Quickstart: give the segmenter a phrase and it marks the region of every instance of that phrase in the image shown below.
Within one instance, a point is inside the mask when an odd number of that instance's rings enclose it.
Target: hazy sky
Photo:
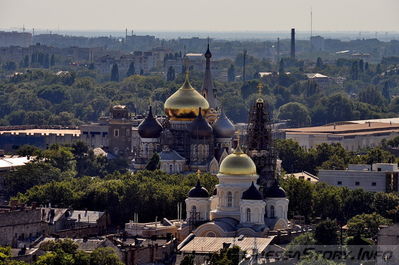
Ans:
[[[399,0],[277,0],[273,1],[261,0],[127,0],[0,0],[0,28],[20,28],[24,24],[26,28],[73,30],[122,30],[126,28],[138,30],[156,31],[158,30],[175,31],[280,31],[295,27],[300,31],[308,31],[310,27],[310,9],[313,8],[313,27],[315,32],[320,31],[399,31]]]

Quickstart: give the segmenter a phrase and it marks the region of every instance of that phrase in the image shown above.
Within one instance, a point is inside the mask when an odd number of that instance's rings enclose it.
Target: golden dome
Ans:
[[[242,151],[240,147],[238,146],[234,152],[226,157],[222,162],[220,166],[219,173],[227,175],[249,175],[256,174],[256,166],[252,159],[246,154]]]
[[[193,120],[198,116],[199,112],[199,108],[201,108],[203,117],[205,116],[209,108],[209,104],[207,100],[198,92],[192,87],[189,81],[188,74],[187,72],[184,84],[173,94],[165,101],[164,106],[164,110],[167,116],[172,120]]]

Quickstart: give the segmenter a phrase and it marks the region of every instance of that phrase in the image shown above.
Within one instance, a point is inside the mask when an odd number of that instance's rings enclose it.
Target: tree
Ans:
[[[235,76],[236,76],[235,72],[235,68],[233,64],[232,63],[228,69],[227,77],[228,82],[234,82],[235,80]]]
[[[316,63],[316,68],[321,69],[322,69],[324,65],[323,66],[323,62],[321,58],[322,57],[318,57]]]
[[[50,61],[49,54],[45,54],[44,56],[43,63],[43,67],[45,68],[49,68],[50,64]]]
[[[135,74],[135,69],[134,62],[131,62],[129,65],[129,67],[126,74],[127,77],[131,76]]]
[[[38,147],[30,145],[24,145],[20,147],[19,147],[17,151],[17,154],[20,156],[39,156],[40,158],[41,154],[41,149],[38,148]]]
[[[119,82],[119,73],[118,66],[115,62],[112,66],[111,72],[111,76],[110,80],[115,82]]]
[[[167,74],[167,81],[174,81],[176,77],[175,74],[175,70],[171,65],[168,69]]]
[[[308,256],[301,260],[298,264],[299,265],[343,265],[346,263],[337,263],[332,260],[327,260],[329,259],[324,258],[322,254],[319,254],[315,252],[310,252]]]
[[[17,64],[13,61],[9,61],[7,62],[3,65],[3,69],[7,71],[15,71],[17,68]]]
[[[385,100],[380,91],[374,86],[368,86],[360,91],[359,94],[359,101],[367,103],[372,105],[381,106],[383,105]]]
[[[371,205],[373,210],[377,213],[386,218],[394,219],[395,220],[397,216],[399,204],[399,197],[397,194],[381,192],[378,192],[374,194],[374,199],[372,205]]]
[[[317,244],[316,239],[315,241],[313,233],[307,232],[296,237],[287,245],[286,250],[286,255],[290,256],[291,254],[289,253],[294,253],[299,252],[297,251],[303,252],[304,248],[304,246],[313,246]]]
[[[352,63],[351,74],[351,79],[353,80],[357,80],[360,78],[358,77],[359,75],[358,63],[359,62],[355,61]]]
[[[30,56],[26,55],[24,57],[23,63],[23,67],[25,67],[25,68],[29,67],[29,57]]]
[[[217,253],[213,254],[210,260],[210,265],[238,265],[240,261],[240,255],[244,256],[245,253],[242,254],[240,249],[238,246],[234,246],[230,248],[225,248],[221,249],[219,253]]]
[[[321,222],[317,225],[315,229],[315,233],[314,237],[316,241],[320,244],[325,245],[333,245],[337,244],[338,240],[338,236],[337,231],[339,229],[337,224],[336,221],[333,221],[329,219],[326,220]]]
[[[4,176],[5,182],[5,188],[9,195],[13,196],[20,192],[24,192],[34,186],[57,180],[62,180],[63,176],[58,168],[53,167],[50,163],[42,161],[38,161],[36,162],[32,162],[20,167]]]
[[[389,152],[384,150],[380,147],[374,147],[376,148],[369,149],[366,155],[365,154],[362,158],[364,162],[371,165],[375,163],[393,163],[395,160],[395,156],[393,155]]]
[[[154,171],[155,170],[159,168],[159,163],[160,159],[158,154],[156,153],[155,152],[146,166],[145,169],[148,170]]]
[[[54,66],[55,64],[55,56],[56,55],[52,54],[50,60],[50,66]]]
[[[282,181],[282,186],[286,192],[286,194],[289,199],[289,209],[288,213],[292,216],[296,215],[300,215],[304,216],[308,221],[310,217],[312,212],[312,199],[313,185],[309,182],[301,179],[297,179],[293,177],[288,177]]]
[[[348,96],[342,93],[338,93],[327,97],[322,98],[317,104],[315,108],[312,111],[313,115],[312,116],[312,122],[325,124],[329,122],[340,121],[351,120],[353,115],[353,107],[352,102]]]
[[[312,167],[314,170],[315,166],[311,163],[313,163],[312,159],[306,151],[295,141],[291,139],[276,139],[274,143],[276,152],[277,152],[279,157],[282,161],[282,165],[283,169],[289,173],[299,172],[304,171],[308,171],[313,172]]]
[[[389,225],[391,222],[391,220],[387,219],[376,213],[370,214],[363,214],[357,215],[353,217],[349,220],[347,224],[348,228],[348,235],[369,238],[374,238],[377,236],[380,225]]]
[[[292,127],[302,127],[310,124],[310,114],[308,108],[304,105],[300,103],[296,102],[290,102],[280,107],[279,112],[278,118],[284,120],[288,120],[288,124]]]
[[[389,111],[396,112],[394,113],[399,113],[399,97],[394,97],[391,101],[389,105]]]
[[[194,265],[194,261],[195,257],[194,255],[185,255],[183,259],[180,263],[180,265]]]
[[[123,264],[112,248],[108,247],[104,248],[99,248],[93,251],[90,256],[90,265],[123,265]]]
[[[359,72],[362,73],[364,72],[364,62],[361,58],[361,61],[360,59],[358,63],[359,65]]]
[[[281,75],[285,74],[285,66],[283,58],[282,58],[279,63],[279,75]]]
[[[385,83],[384,81],[384,84],[382,94],[385,99],[389,102],[390,100],[389,84],[389,83],[387,80]]]

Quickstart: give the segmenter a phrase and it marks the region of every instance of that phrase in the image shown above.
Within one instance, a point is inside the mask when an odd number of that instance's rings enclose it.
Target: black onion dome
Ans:
[[[154,117],[152,111],[152,107],[150,106],[148,114],[146,118],[139,124],[138,128],[138,132],[141,138],[159,138],[163,129],[160,123]]]
[[[235,132],[235,127],[228,117],[227,117],[222,109],[221,113],[219,117],[215,122],[213,125],[214,133],[216,138],[232,138]]]
[[[277,182],[272,185],[272,186],[265,190],[264,197],[269,198],[285,198],[286,196],[285,190],[278,185]]]
[[[212,53],[211,53],[209,48],[209,44],[208,43],[207,49],[205,53],[205,57],[207,58],[211,58],[212,57]]]
[[[196,186],[189,191],[188,196],[188,197],[201,198],[207,198],[209,197],[209,193],[208,192],[205,188],[201,186],[200,182],[198,179]]]
[[[241,199],[246,200],[263,200],[263,197],[259,190],[255,187],[254,182],[252,182],[251,186],[245,191],[243,192],[242,197]]]
[[[195,118],[191,124],[190,129],[190,131],[192,138],[201,138],[208,137],[212,136],[213,132],[213,130],[209,123],[206,121],[202,115],[201,111],[201,107],[199,110],[199,115]]]

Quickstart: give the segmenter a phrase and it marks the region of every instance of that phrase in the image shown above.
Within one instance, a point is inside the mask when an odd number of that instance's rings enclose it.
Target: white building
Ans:
[[[381,163],[376,163],[371,166],[366,164],[350,164],[346,170],[320,170],[318,176],[320,181],[329,184],[329,185],[346,187],[352,189],[356,189],[360,188],[367,191],[378,192],[398,192],[398,180],[399,170],[397,164]]]
[[[220,183],[216,185],[213,195],[209,197],[208,191],[199,184],[199,180],[195,188],[191,189],[186,200],[186,208],[187,224],[194,224],[200,222],[206,222],[192,231],[196,236],[203,237],[225,237],[242,235],[247,236],[266,237],[268,231],[288,228],[288,222],[287,215],[289,202],[283,189],[279,187],[277,183],[269,188],[262,194],[258,189],[258,185],[255,184],[259,176],[256,173],[256,166],[250,157],[237,148],[234,152],[226,157],[222,162],[217,176]],[[188,225],[185,229],[189,229]]]

